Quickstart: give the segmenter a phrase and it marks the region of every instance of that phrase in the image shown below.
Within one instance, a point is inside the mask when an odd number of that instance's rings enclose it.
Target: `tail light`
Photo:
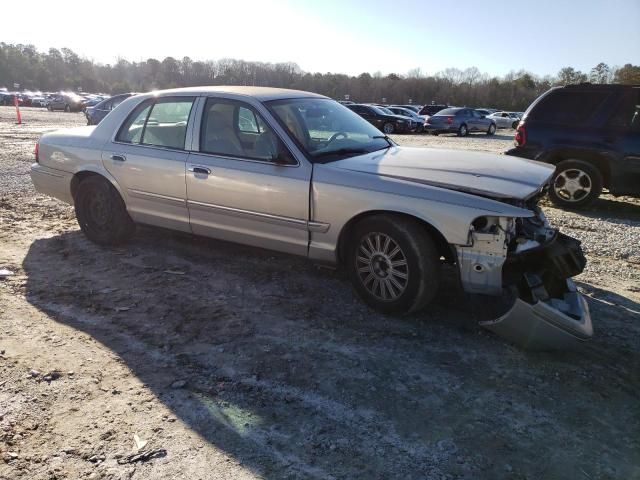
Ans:
[[[523,125],[522,123],[518,125],[515,136],[515,145],[520,147],[525,146],[526,142],[526,130],[524,124]]]
[[[447,124],[451,125],[452,123],[453,125],[453,117],[447,117]]]
[[[38,163],[39,163],[39,143],[36,143],[34,151],[35,158],[35,162]]]

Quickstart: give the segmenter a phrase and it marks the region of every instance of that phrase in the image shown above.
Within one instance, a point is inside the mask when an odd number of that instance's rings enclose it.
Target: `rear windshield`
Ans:
[[[447,108],[437,112],[437,115],[454,115],[458,113],[461,109],[459,108]]]
[[[542,98],[534,107],[527,117],[534,120],[551,123],[566,124],[583,124],[588,121],[605,101],[611,92],[603,91],[579,91],[557,90]]]

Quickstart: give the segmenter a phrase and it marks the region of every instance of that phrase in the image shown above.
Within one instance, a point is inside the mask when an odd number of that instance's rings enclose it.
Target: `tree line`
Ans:
[[[640,66],[628,64],[616,69],[601,62],[588,72],[582,72],[571,67],[562,68],[556,76],[539,76],[524,70],[514,71],[504,76],[491,76],[474,67],[463,69],[449,68],[431,75],[424,74],[419,68],[403,74],[363,73],[357,76],[333,73],[311,73],[302,71],[296,63],[268,63],[228,59],[200,61],[185,57],[181,59],[170,57],[159,60],[152,58],[139,62],[120,59],[114,64],[101,64],[80,56],[68,48],[52,48],[45,52],[38,51],[33,45],[0,43],[0,87],[4,86],[11,90],[15,83],[20,84],[20,89],[48,91],[67,90],[116,94],[133,91],[142,92],[158,89],[206,85],[248,85],[290,88],[315,92],[337,99],[344,99],[347,94],[350,100],[360,102],[413,103],[417,104],[436,103],[465,106],[486,106],[518,111],[523,110],[538,96],[552,86],[587,82],[640,84]]]

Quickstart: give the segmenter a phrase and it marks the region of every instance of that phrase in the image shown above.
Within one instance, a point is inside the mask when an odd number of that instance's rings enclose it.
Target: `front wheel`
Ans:
[[[577,209],[586,207],[599,197],[603,187],[603,179],[599,170],[589,163],[581,160],[564,160],[558,164],[551,182],[551,187],[549,190],[549,196],[553,203],[560,207],[570,209]]]
[[[515,130],[516,128],[517,130],[518,122],[519,121],[514,121],[511,126],[511,128]]]
[[[496,125],[492,123],[489,127],[487,132],[487,135],[494,135],[496,132]]]
[[[383,125],[383,132],[388,135],[388,134],[392,134],[394,131],[394,126],[392,123],[388,122]]]
[[[431,237],[424,227],[414,220],[400,216],[386,215],[375,215],[359,222],[354,228],[346,259],[350,278],[357,295],[372,308],[383,313],[409,313],[423,308],[436,296],[440,279],[440,256]]]
[[[88,239],[100,245],[116,245],[126,242],[133,234],[135,230],[135,224],[127,212],[124,202],[115,188],[105,178],[98,176],[90,176],[80,182],[74,197],[75,212],[79,226]]]

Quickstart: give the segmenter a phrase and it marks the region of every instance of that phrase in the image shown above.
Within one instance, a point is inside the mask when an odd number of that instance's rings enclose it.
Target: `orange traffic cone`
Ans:
[[[16,108],[17,124],[21,124],[21,115],[19,107],[19,100],[17,95],[15,95],[14,98],[14,104]]]

